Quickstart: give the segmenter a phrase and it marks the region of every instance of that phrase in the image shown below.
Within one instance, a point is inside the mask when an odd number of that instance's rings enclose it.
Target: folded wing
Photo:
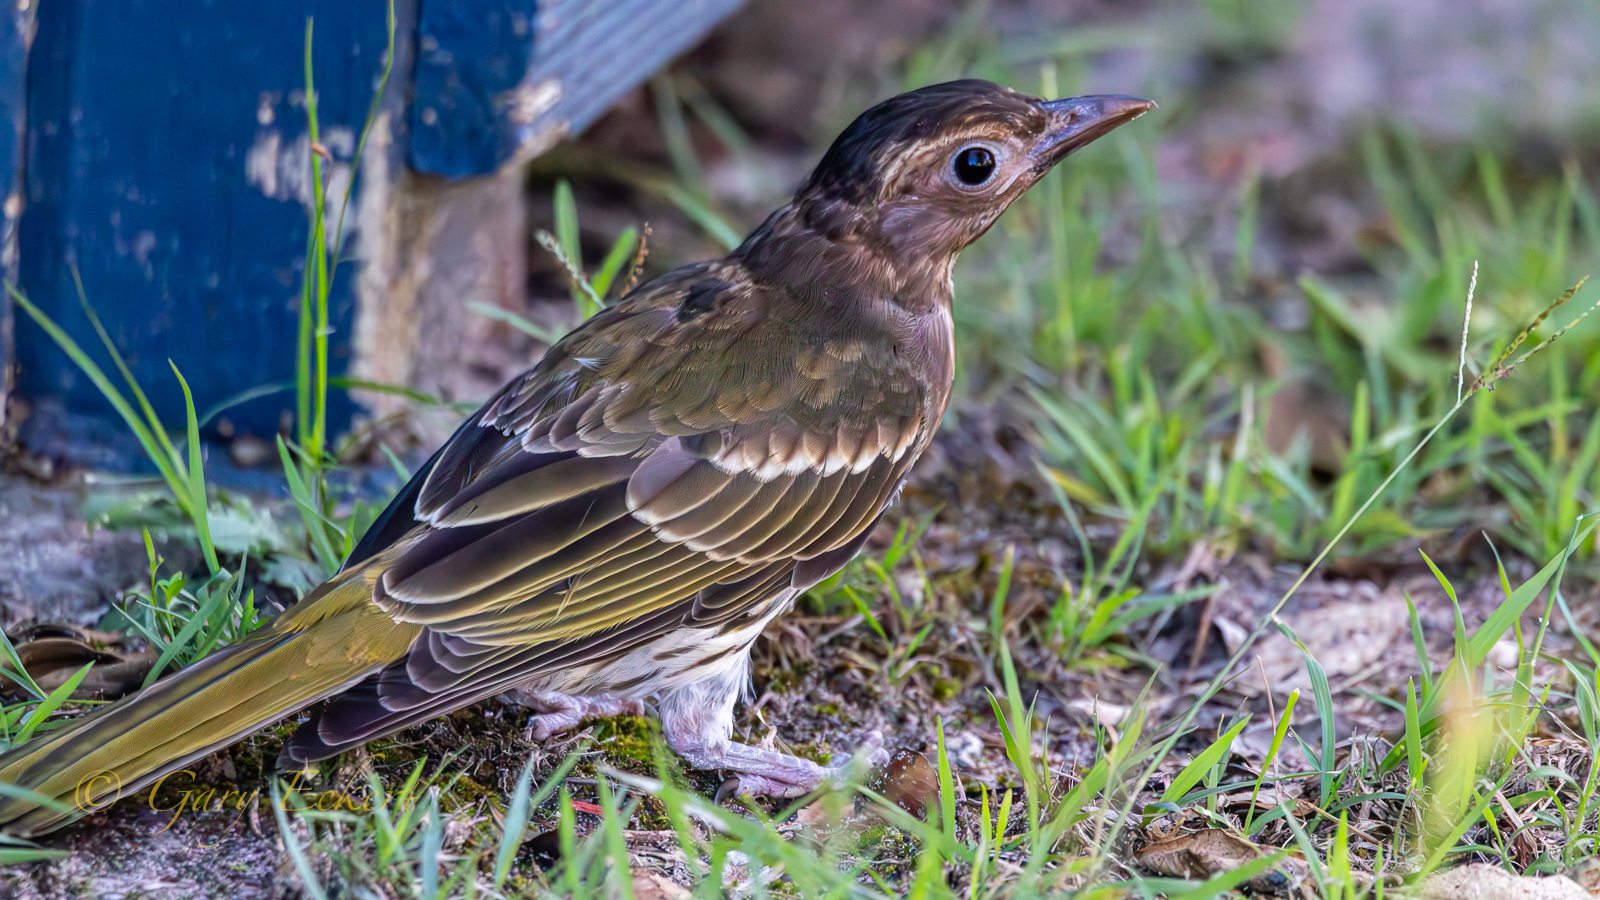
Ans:
[[[870,332],[851,342],[820,339],[809,344],[754,304],[735,273],[723,269],[660,281],[601,314],[556,346],[541,364],[507,386],[451,438],[386,511],[346,565],[377,557],[387,562],[373,599],[396,620],[424,626],[409,656],[328,704],[284,751],[292,760],[313,760],[515,686],[541,673],[603,663],[684,627],[727,628],[787,589],[812,585],[848,562],[901,483],[937,419],[924,392],[892,363],[893,347],[876,347]],[[724,288],[711,302],[688,287],[712,275]]]

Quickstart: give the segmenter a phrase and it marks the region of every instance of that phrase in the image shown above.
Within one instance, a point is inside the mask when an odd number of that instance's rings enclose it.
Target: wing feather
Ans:
[[[661,540],[682,543],[697,551],[707,549],[707,542],[695,540],[709,533],[720,534],[724,525],[749,504],[765,485],[758,479],[748,474],[742,474],[730,479],[728,484],[697,508],[659,524],[655,530]]]
[[[752,522],[739,533],[717,547],[715,551],[709,552],[708,556],[725,559],[742,558],[750,548],[760,544],[791,522],[821,481],[821,475],[814,470],[806,470],[793,477],[793,483],[777,500],[767,514]]]
[[[517,460],[506,463],[507,477],[493,484],[477,485],[442,506],[433,519],[435,526],[456,527],[508,519],[586,494],[630,478],[639,466],[639,460],[626,457],[606,457],[596,458],[570,457],[543,464],[521,473],[515,472]],[[524,458],[537,459],[543,455],[524,453]]]
[[[575,540],[627,516],[626,485],[614,484],[512,519],[499,521],[499,527],[462,547],[396,578],[398,567],[385,573],[382,580],[388,596],[411,603],[435,603],[458,599],[489,586],[524,568],[527,564],[565,548]]]

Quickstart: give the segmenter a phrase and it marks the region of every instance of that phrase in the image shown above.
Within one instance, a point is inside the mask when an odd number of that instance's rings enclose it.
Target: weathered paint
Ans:
[[[537,4],[532,0],[506,0],[495,4],[454,2],[450,0],[422,0],[417,31],[417,59],[415,75],[415,99],[410,112],[412,134],[411,163],[417,170],[453,177],[492,173],[506,160],[503,122],[507,97],[522,80],[535,53],[534,28]]]
[[[304,0],[247,6],[192,0],[129,0],[109,5],[83,0],[53,0],[42,5],[28,73],[26,204],[20,227],[20,278],[29,297],[98,356],[100,344],[80,307],[69,264],[76,261],[91,303],[165,422],[182,422],[183,398],[167,360],[183,369],[202,409],[258,385],[292,380],[309,183],[268,191],[248,176],[252,150],[265,142],[304,147],[303,38],[307,16],[316,14],[313,68],[323,125],[358,129],[370,103],[386,42],[380,3],[322,3]],[[98,391],[32,322],[17,323],[22,392],[61,396],[76,411],[106,409]],[[261,435],[273,432],[294,395],[281,394],[229,411],[233,421]],[[347,357],[351,310],[345,266],[333,296],[334,365]],[[285,172],[310,165],[285,153],[279,163]]]
[[[416,98],[412,110],[411,165],[418,170],[447,176],[484,175],[537,154],[561,137],[583,129],[625,93],[699,39],[720,20],[741,5],[742,0],[550,0],[510,0],[490,8],[448,0],[423,0],[419,28]]]
[[[546,148],[550,131],[577,133],[598,117],[618,99],[710,31],[715,24],[742,5],[743,0],[607,0],[551,0],[540,8],[536,40],[542,49],[520,85],[515,100],[506,105],[507,146],[511,157],[534,155]]]
[[[8,282],[16,280],[16,231],[22,207],[19,191],[20,162],[24,122],[28,46],[32,36],[35,4],[32,0],[13,0],[0,8],[0,272]],[[6,398],[11,388],[13,368],[6,363],[14,357],[14,324],[11,299],[8,293],[0,290],[0,427],[7,422]]]
[[[21,288],[81,344],[100,356],[99,342],[77,299],[70,264],[76,263],[93,306],[165,422],[182,421],[182,396],[167,360],[183,368],[201,410],[255,387],[293,380],[299,288],[311,197],[303,89],[303,38],[307,16],[316,15],[314,69],[333,186],[349,184],[358,132],[372,98],[385,47],[384,0],[308,0],[242,5],[210,0],[126,0],[116,4],[52,0],[39,8],[36,42],[26,56],[25,206],[18,226]],[[598,116],[613,100],[705,33],[736,0],[396,0],[397,54],[386,109],[381,190],[357,185],[347,230],[360,218],[395,220],[389,207],[404,208],[414,186],[404,168],[455,177],[493,172],[501,185],[511,166]],[[63,399],[73,413],[110,413],[99,393],[37,327],[18,322],[17,358],[22,393]],[[341,266],[333,290],[333,369],[342,372],[351,359],[355,315],[354,266]],[[233,425],[263,435],[276,431],[294,396],[284,392],[229,410]],[[7,51],[0,32],[0,117],[5,107]],[[340,395],[330,413],[340,429],[355,407]],[[0,180],[16,174],[0,134]],[[453,276],[435,270],[434,280],[447,285]],[[397,244],[389,254],[403,256],[413,248]]]

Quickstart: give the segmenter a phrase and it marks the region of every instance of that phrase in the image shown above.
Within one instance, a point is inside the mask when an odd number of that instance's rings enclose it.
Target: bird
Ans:
[[[731,740],[734,708],[748,690],[751,644],[798,596],[855,558],[933,439],[951,396],[955,366],[953,265],[1010,205],[1068,155],[1155,106],[1121,94],[1045,100],[985,80],[958,80],[901,93],[868,109],[841,132],[791,199],[722,259],[689,264],[641,284],[570,332],[464,421],[375,520],[332,578],[250,636],[119,700],[0,755],[0,781],[26,790],[0,791],[0,834],[40,835],[289,716],[303,716],[278,758],[279,771],[291,771],[500,694],[531,708],[531,736],[542,740],[590,719],[654,709],[667,747],[694,768],[732,773],[744,793],[782,797],[804,796],[841,768]],[[887,756],[876,733],[865,740],[867,756]]]

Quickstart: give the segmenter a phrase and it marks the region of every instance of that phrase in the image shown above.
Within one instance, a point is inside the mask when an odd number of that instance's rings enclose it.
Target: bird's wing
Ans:
[[[375,598],[396,620],[424,626],[410,656],[328,709],[318,725],[325,747],[348,745],[505,689],[535,672],[608,659],[678,627],[726,625],[788,586],[807,587],[847,563],[903,479],[936,419],[923,386],[870,327],[843,329],[854,338],[808,337],[786,317],[769,316],[746,280],[724,262],[679,271],[596,316],[551,350],[540,364],[509,384],[462,427],[411,482],[351,557],[355,561],[381,554],[388,564],[375,582]]]

